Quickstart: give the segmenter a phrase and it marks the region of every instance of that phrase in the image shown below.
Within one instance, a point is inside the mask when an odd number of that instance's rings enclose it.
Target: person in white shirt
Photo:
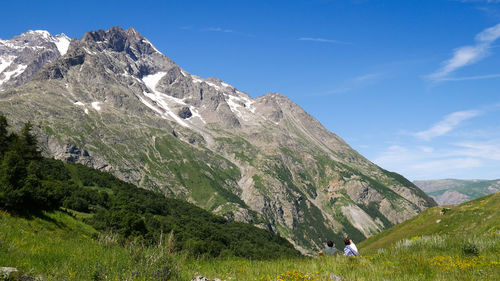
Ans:
[[[350,245],[353,249],[354,250],[359,254],[359,252],[357,248],[352,239],[348,240],[350,241]]]
[[[351,239],[347,238],[345,238],[344,241],[345,246],[344,251],[344,255],[347,256],[359,256],[359,254],[357,248],[354,244]]]

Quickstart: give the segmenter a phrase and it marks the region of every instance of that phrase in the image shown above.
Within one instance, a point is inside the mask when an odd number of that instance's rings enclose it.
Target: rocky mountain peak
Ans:
[[[107,50],[115,52],[122,52],[130,55],[133,60],[138,60],[138,57],[160,53],[149,41],[133,28],[125,30],[121,27],[117,26],[104,31],[104,30],[91,31],[86,33],[80,41],[92,50],[99,51],[101,52]]]
[[[69,46],[71,40],[64,34],[53,36],[47,31],[41,30],[30,30],[30,31],[14,37],[9,40],[0,40],[0,90],[2,90],[18,86],[30,81],[33,75],[45,65],[65,54]]]

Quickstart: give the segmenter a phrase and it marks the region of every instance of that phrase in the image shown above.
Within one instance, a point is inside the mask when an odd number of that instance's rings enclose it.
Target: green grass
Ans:
[[[334,257],[280,259],[268,261],[254,261],[242,259],[232,259],[188,260],[181,268],[180,277],[184,280],[200,275],[210,278],[220,278],[224,280],[330,280],[330,275],[334,274],[348,280],[500,280],[500,193],[448,208],[434,207],[406,222],[391,228],[359,244],[361,256],[356,258]]]
[[[181,268],[180,280],[189,280],[195,276],[204,276],[210,279],[219,278],[223,280],[330,280],[330,275],[334,274],[346,280],[497,280],[500,275],[500,262],[499,257],[500,237],[486,237],[488,249],[477,256],[473,255],[468,255],[452,247],[446,250],[446,246],[451,246],[451,240],[442,240],[442,245],[438,246],[425,243],[416,243],[410,246],[390,248],[380,253],[352,258],[347,258],[343,256],[331,257],[284,259],[268,261],[254,261],[242,259],[223,260],[219,259],[207,260],[188,260]],[[425,238],[415,238],[414,240],[424,241]]]
[[[65,212],[58,211],[45,214],[41,217],[25,218],[14,217],[5,212],[0,212],[0,266],[16,267],[20,271],[20,275],[40,276],[45,280],[126,280],[163,280],[167,275],[175,279],[178,269],[173,261],[170,246],[166,243],[160,247],[145,247],[138,241],[131,241],[125,244],[119,244],[116,236],[112,234],[100,234],[91,227],[75,219]],[[176,260],[181,261],[182,257],[177,255]]]
[[[240,258],[193,258],[180,253],[172,252],[172,243],[164,241],[162,246],[145,247],[137,240],[121,244],[117,242],[116,236],[109,234],[98,234],[94,229],[62,211],[55,211],[40,217],[26,218],[14,217],[4,212],[0,212],[0,265],[18,268],[23,275],[40,276],[46,280],[190,280],[196,276],[204,276],[211,279],[218,278],[222,280],[330,280],[331,273],[348,280],[499,280],[500,272],[500,232],[497,221],[493,221],[473,234],[453,234],[447,233],[427,235],[412,235],[385,245],[383,249],[372,250],[363,243],[359,244],[361,257],[349,258],[341,256],[312,258],[308,257],[286,258],[271,260],[252,260]],[[492,216],[484,210],[492,207],[490,200],[479,201],[477,206],[483,207],[484,215]],[[448,210],[445,215],[453,215],[454,210]],[[495,231],[486,231],[492,227]]]

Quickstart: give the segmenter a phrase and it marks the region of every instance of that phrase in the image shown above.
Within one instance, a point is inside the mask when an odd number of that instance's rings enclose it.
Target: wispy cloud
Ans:
[[[329,96],[339,94],[343,94],[348,92],[352,90],[352,88],[346,87],[342,87],[335,89],[326,91],[309,93],[308,96]]]
[[[500,125],[495,122],[498,118],[499,103],[479,107],[473,110],[460,111],[454,112],[445,116],[427,130],[415,133],[397,135],[396,141],[388,144],[386,148],[376,153],[373,158],[375,163],[387,169],[396,171],[412,179],[464,178],[481,178],[492,179],[499,178],[500,160]],[[471,122],[470,126],[467,126],[467,130],[459,130],[464,121],[482,115],[480,122]],[[449,138],[435,138],[446,134]]]
[[[460,47],[454,50],[452,58],[444,62],[441,68],[428,76],[431,80],[438,81],[444,81],[448,78],[447,76],[458,69],[477,62],[490,54],[490,48],[492,43],[500,37],[500,24],[495,25],[495,26],[485,29],[475,36],[475,45]]]
[[[396,145],[392,145],[382,152],[379,156],[374,159],[375,164],[390,170],[394,170],[413,179],[430,179],[437,178],[454,177],[462,171],[483,166],[485,161],[479,157],[462,155],[467,153],[453,153],[443,150],[437,150],[431,147],[409,147]]]
[[[465,3],[485,3],[489,4],[500,3],[500,0],[459,0],[460,2]]]
[[[430,128],[426,130],[414,133],[415,138],[416,137],[427,141],[433,138],[444,135],[449,132],[456,128],[458,125],[464,121],[480,115],[482,112],[478,110],[470,110],[466,111],[460,111],[452,113],[446,116],[440,121],[435,124]]]
[[[235,32],[231,29],[226,29],[219,27],[210,27],[202,29],[202,31],[215,32],[231,33]]]
[[[500,160],[500,140],[491,140],[489,141],[482,141],[484,142],[473,141],[457,143],[454,145],[463,149],[455,153],[471,157],[477,157],[492,160]]]
[[[352,78],[351,81],[356,82],[372,82],[376,80],[378,80],[384,77],[385,74],[383,73],[367,73],[369,74],[365,74]]]
[[[230,34],[242,36],[251,37],[256,37],[255,35],[238,31],[236,30],[225,28],[220,27],[216,26],[217,27],[208,27],[199,29],[200,31],[205,32],[212,32]]]
[[[341,83],[341,85],[336,85],[336,88],[319,92],[308,93],[309,96],[328,96],[347,93],[359,88],[376,83],[380,80],[386,78],[386,73],[379,72],[377,73],[370,73],[364,74],[351,78],[349,78]]]
[[[352,45],[352,43],[343,41],[329,39],[321,38],[302,37],[301,37],[297,39],[300,41],[309,41],[327,43],[339,44],[348,45]]]
[[[500,78],[500,73],[496,74],[482,75],[475,76],[457,77],[453,77],[441,78],[440,81],[461,81],[474,80],[489,79],[496,78]]]

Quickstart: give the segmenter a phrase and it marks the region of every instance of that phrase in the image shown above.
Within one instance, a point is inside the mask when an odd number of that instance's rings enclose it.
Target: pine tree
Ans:
[[[21,142],[23,154],[23,158],[27,160],[36,160],[41,158],[41,154],[37,146],[37,138],[31,133],[33,125],[28,121],[24,126],[21,133]]]
[[[4,154],[3,160],[0,166],[0,208],[13,209],[20,209],[26,195],[21,188],[24,184],[24,181],[26,177],[26,168],[25,161],[17,151],[9,151]]]
[[[7,127],[9,126],[7,120],[5,116],[1,115],[0,116],[0,159],[1,159],[8,148],[8,134]]]

